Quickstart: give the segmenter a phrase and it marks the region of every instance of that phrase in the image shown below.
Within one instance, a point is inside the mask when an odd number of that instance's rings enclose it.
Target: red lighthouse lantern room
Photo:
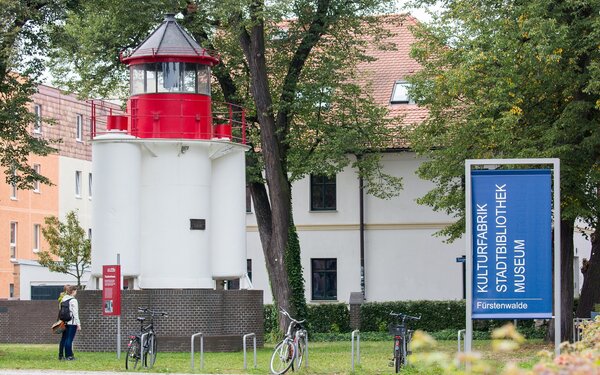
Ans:
[[[173,14],[168,14],[162,24],[140,45],[128,54],[121,57],[121,61],[130,66],[130,97],[127,104],[129,121],[128,126],[129,134],[141,138],[201,139],[224,138],[231,138],[231,120],[230,116],[216,125],[218,132],[213,129],[211,95],[211,67],[219,63],[218,56],[199,45],[176,21]],[[230,107],[223,114],[233,113]]]

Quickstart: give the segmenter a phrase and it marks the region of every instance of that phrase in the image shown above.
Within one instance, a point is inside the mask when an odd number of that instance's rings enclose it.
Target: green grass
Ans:
[[[67,362],[57,360],[57,345],[0,344],[0,368],[9,369],[53,369],[99,371],[124,371],[125,354],[118,360],[115,352],[76,352],[77,361]],[[350,352],[351,348],[350,342],[318,342],[309,344],[309,367],[301,370],[299,374],[390,374],[394,371],[388,365],[393,345],[391,341],[371,342],[363,341],[361,345],[361,364],[356,366],[356,371],[352,373]],[[155,366],[150,370],[144,372],[170,373],[174,372],[189,373],[235,373],[264,374],[269,373],[269,362],[274,344],[266,344],[265,348],[257,350],[257,368],[253,369],[253,354],[250,347],[248,354],[248,371],[243,371],[243,353],[204,353],[204,370],[200,370],[200,354],[196,353],[195,358],[196,362],[194,372],[190,367],[190,353],[165,353],[159,352]],[[540,349],[552,349],[540,341],[531,340],[515,353],[505,354],[493,353],[490,348],[490,341],[474,341],[474,350],[482,352],[484,359],[500,364],[512,361],[518,362],[523,367],[530,368],[536,360],[535,355]],[[453,356],[457,350],[456,341],[439,341],[436,350]],[[409,367],[401,372],[405,374],[436,374],[442,372],[434,370],[426,372]]]

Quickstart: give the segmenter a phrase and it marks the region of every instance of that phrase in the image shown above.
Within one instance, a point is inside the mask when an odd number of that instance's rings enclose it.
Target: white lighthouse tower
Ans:
[[[219,63],[218,56],[201,47],[175,20],[174,15],[167,15],[163,23],[138,47],[121,59],[130,69],[130,95],[126,116],[108,116],[106,133],[96,135],[93,140],[93,197],[92,278],[96,280],[102,276],[102,265],[115,264],[119,253],[123,278],[133,284],[129,288],[156,289],[179,288],[215,288],[215,280],[242,278],[246,271],[245,188],[245,123],[243,110],[227,104],[220,112],[212,106],[210,86],[211,67]]]

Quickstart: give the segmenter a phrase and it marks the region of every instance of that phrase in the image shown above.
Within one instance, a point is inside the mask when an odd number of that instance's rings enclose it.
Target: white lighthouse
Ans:
[[[97,279],[102,276],[102,265],[115,264],[119,253],[123,278],[134,282],[132,288],[152,289],[183,288],[214,288],[216,280],[241,278],[246,273],[245,186],[245,123],[243,109],[227,104],[220,111],[214,108],[210,97],[211,67],[219,63],[217,55],[203,48],[177,23],[172,15],[167,15],[164,21],[143,43],[122,59],[130,68],[130,95],[126,116],[108,116],[107,131],[94,137],[92,150],[93,196],[92,278]]]

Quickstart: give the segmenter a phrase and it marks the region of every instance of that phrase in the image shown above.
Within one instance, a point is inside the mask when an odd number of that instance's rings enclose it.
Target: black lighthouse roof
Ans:
[[[159,27],[152,32],[141,44],[128,54],[122,57],[122,61],[128,64],[134,64],[147,62],[168,61],[175,61],[196,62],[208,65],[216,65],[219,60],[215,53],[200,46],[189,33],[178,24],[173,14],[167,14],[164,20]]]

